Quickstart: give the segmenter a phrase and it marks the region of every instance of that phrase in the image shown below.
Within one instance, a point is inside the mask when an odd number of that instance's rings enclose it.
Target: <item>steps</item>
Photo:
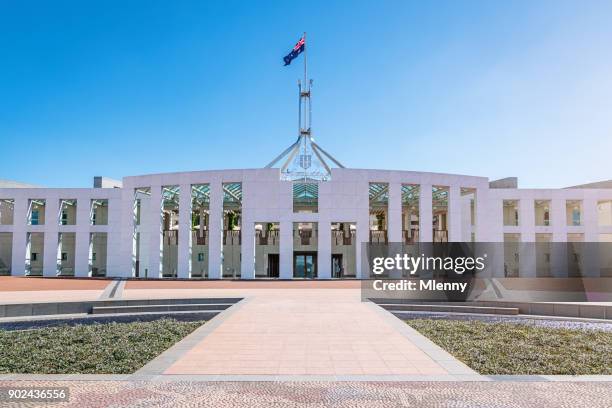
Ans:
[[[378,305],[388,311],[395,313],[419,311],[424,312],[441,312],[464,313],[486,314],[501,315],[519,315],[519,309],[514,307],[497,307],[485,306],[463,305],[435,304],[415,304],[393,303],[378,303]]]
[[[230,307],[234,303],[201,303],[197,304],[145,304],[141,305],[115,306],[93,306],[91,312],[93,314],[124,314],[128,313],[133,314],[139,313],[166,312],[206,311],[220,312]]]

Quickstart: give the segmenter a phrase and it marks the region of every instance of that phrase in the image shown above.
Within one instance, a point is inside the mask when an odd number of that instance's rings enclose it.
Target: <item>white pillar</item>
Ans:
[[[14,207],[12,246],[11,275],[16,276],[25,276],[26,241],[26,232],[27,216],[28,198],[15,198]]]
[[[148,208],[148,212],[141,223],[147,222],[150,229],[149,238],[149,255],[148,278],[161,278],[161,227],[162,229],[161,220],[162,188],[160,184],[151,186],[150,204]],[[141,271],[141,276],[144,276],[144,271]]]
[[[279,275],[280,279],[292,279],[293,275],[293,222],[289,220],[280,222],[279,262],[279,269],[280,267]]]
[[[522,244],[519,251],[519,273],[520,277],[536,277],[536,271],[535,230],[535,215],[534,200],[530,198],[528,199],[521,199],[519,203],[519,223],[521,230],[521,240]]]
[[[91,199],[77,199],[76,227],[75,238],[75,276],[80,277],[85,277],[89,276],[89,258],[90,236],[90,213]]]
[[[449,220],[448,221],[449,230],[448,234],[449,242],[462,242],[462,224],[461,197],[460,186],[455,185],[453,186],[449,186],[448,213]]]
[[[47,197],[45,204],[44,244],[43,276],[48,276],[52,277],[57,275],[58,242],[59,214],[59,198],[55,197]]]
[[[129,184],[125,184],[121,191],[121,195],[119,199],[109,199],[107,249],[107,276],[118,277],[134,277],[134,222],[134,203],[135,197],[134,186]],[[144,276],[144,270],[140,269],[140,277]],[[119,257],[111,256],[112,253],[121,255]]]
[[[585,197],[583,201],[583,209],[584,243],[585,243],[582,255],[582,269],[584,274],[589,277],[600,277],[599,254],[599,250],[597,242],[599,242],[598,228],[597,200],[596,196],[590,192],[585,192]]]
[[[551,202],[552,239],[551,256],[551,275],[557,277],[567,277],[568,273],[567,252],[567,234],[566,205],[566,199],[553,198]]]
[[[420,184],[419,207],[419,236],[421,242],[433,242],[433,220],[432,197],[432,184]]]
[[[221,181],[214,181],[210,183],[210,192],[209,241],[209,279],[219,279],[222,277],[221,273],[222,261],[221,263],[222,247],[222,237],[223,198],[223,191]]]
[[[389,192],[388,215],[388,239],[389,243],[402,243],[402,222],[401,183],[389,183]]]
[[[365,247],[369,244],[369,184],[367,180],[356,183],[355,192],[358,196],[356,202],[357,217],[356,224],[356,277],[359,279],[365,278],[368,272],[362,270],[362,266],[367,263]]]
[[[240,275],[241,279],[255,279],[255,222],[252,217],[250,209],[245,209],[243,205],[243,210],[241,232],[241,271]],[[243,192],[243,204],[245,196]]]
[[[178,278],[187,279],[191,277],[191,214],[191,184],[181,184],[179,187],[179,218],[178,241],[178,270],[177,272]]]
[[[331,279],[331,221],[327,219],[320,218],[317,227],[318,227],[317,248],[317,271],[318,279]]]

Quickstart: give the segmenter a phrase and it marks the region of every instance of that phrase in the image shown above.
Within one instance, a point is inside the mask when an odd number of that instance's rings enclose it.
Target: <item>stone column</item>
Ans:
[[[27,217],[28,198],[15,198],[14,205],[13,223],[12,244],[11,275],[16,276],[21,276],[25,275],[26,243]]]
[[[178,241],[178,269],[177,274],[179,278],[187,279],[191,277],[191,250],[192,246],[191,237],[191,184],[181,184],[179,187],[179,218]]]
[[[89,271],[89,259],[90,237],[90,219],[91,199],[86,198],[77,199],[76,227],[75,238],[75,276],[82,277],[90,276]]]
[[[292,279],[293,275],[293,222],[289,220],[280,221],[279,263],[279,269],[280,267],[279,275],[280,279]]]
[[[536,256],[535,243],[536,239],[535,232],[535,215],[534,200],[531,198],[520,199],[519,206],[519,224],[521,231],[521,244],[519,252],[519,273],[520,277],[536,277]]]
[[[222,260],[222,232],[223,227],[222,223],[223,219],[223,190],[221,181],[214,181],[210,183],[210,194],[209,241],[209,279],[219,279],[223,276],[221,274]]]
[[[420,184],[419,207],[419,236],[421,242],[432,242],[433,238],[433,220],[432,197],[432,184]]]
[[[402,220],[401,183],[389,183],[389,193],[388,216],[388,239],[389,243],[402,243]]]
[[[331,279],[331,255],[332,251],[331,244],[331,220],[324,218],[320,218],[317,225],[318,231],[318,235],[317,240],[318,244],[317,263],[317,269],[318,279]]]
[[[567,234],[566,205],[566,199],[553,198],[551,202],[551,216],[552,230],[551,265],[551,275],[557,277],[567,277],[568,273],[567,252]]]
[[[149,261],[147,277],[151,278],[161,278],[161,239],[162,233],[161,216],[162,194],[162,186],[158,184],[151,186],[150,202],[146,213],[142,214],[144,216],[141,225],[147,222],[149,229],[149,255],[148,253]],[[141,276],[144,276],[144,270],[141,272]]]
[[[44,236],[44,251],[43,272],[43,276],[47,276],[52,277],[57,275],[58,246],[59,242],[59,237],[58,233],[59,225],[59,197],[46,197],[45,213]]]
[[[462,220],[461,195],[460,186],[455,185],[449,187],[448,214],[449,219],[448,222],[449,230],[448,234],[449,238],[449,242],[459,242],[463,241],[462,236]]]

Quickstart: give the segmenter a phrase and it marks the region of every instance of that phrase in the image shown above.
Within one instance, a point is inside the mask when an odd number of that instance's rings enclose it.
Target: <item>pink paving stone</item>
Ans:
[[[359,299],[359,291],[346,289],[290,289],[248,290],[248,299],[213,331],[166,370],[165,374],[278,375],[338,375],[449,374],[446,370],[398,332],[375,311]],[[231,295],[224,290],[220,296]]]

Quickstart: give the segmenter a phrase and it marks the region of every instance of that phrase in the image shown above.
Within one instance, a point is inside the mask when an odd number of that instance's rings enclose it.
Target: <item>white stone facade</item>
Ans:
[[[240,264],[239,278],[255,279],[255,223],[274,223],[279,225],[279,278],[293,279],[294,263],[294,223],[317,223],[317,279],[332,278],[331,262],[332,250],[331,223],[349,223],[355,225],[355,259],[361,259],[361,243],[369,242],[371,220],[369,198],[369,183],[383,183],[388,185],[387,242],[402,242],[404,230],[402,219],[402,184],[419,185],[418,218],[419,241],[430,242],[434,237],[432,199],[432,186],[448,187],[448,209],[444,221],[448,241],[503,242],[506,234],[517,234],[521,242],[535,242],[539,234],[549,234],[553,242],[565,242],[569,236],[580,237],[585,242],[598,242],[612,238],[612,225],[607,225],[607,202],[612,200],[612,188],[534,189],[490,188],[488,179],[483,177],[419,172],[351,169],[332,169],[331,181],[320,182],[318,189],[318,211],[311,213],[294,212],[292,182],[280,180],[279,169],[258,169],[184,172],[125,177],[121,188],[0,188],[0,200],[12,200],[12,219],[6,215],[0,226],[0,256],[11,261],[3,269],[13,275],[27,275],[26,263],[33,261],[28,253],[28,237],[33,233],[42,233],[44,248],[42,259],[42,276],[56,276],[63,256],[57,245],[61,233],[74,233],[74,275],[84,277],[92,275],[91,233],[106,233],[105,275],[112,277],[133,277],[135,273],[134,222],[134,189],[150,187],[150,204],[141,208],[140,218],[142,261],[147,266],[147,278],[162,277],[163,240],[161,209],[162,186],[179,186],[178,243],[176,278],[191,278],[193,239],[192,235],[191,192],[192,185],[207,184],[210,192],[207,253],[208,279],[222,278],[223,183],[241,183],[242,189]],[[108,200],[107,225],[92,225],[91,201]],[[29,225],[29,207],[32,200],[45,200],[44,225]],[[60,200],[76,200],[76,223],[62,226]],[[518,225],[504,225],[504,201],[518,201]],[[470,203],[461,199],[464,188],[474,189],[473,220],[466,222],[466,214],[470,212]],[[546,225],[536,226],[536,201],[546,208]],[[567,215],[568,201],[576,201],[580,207],[579,225],[575,225],[576,214]],[[361,262],[354,262],[355,277],[361,277]]]

